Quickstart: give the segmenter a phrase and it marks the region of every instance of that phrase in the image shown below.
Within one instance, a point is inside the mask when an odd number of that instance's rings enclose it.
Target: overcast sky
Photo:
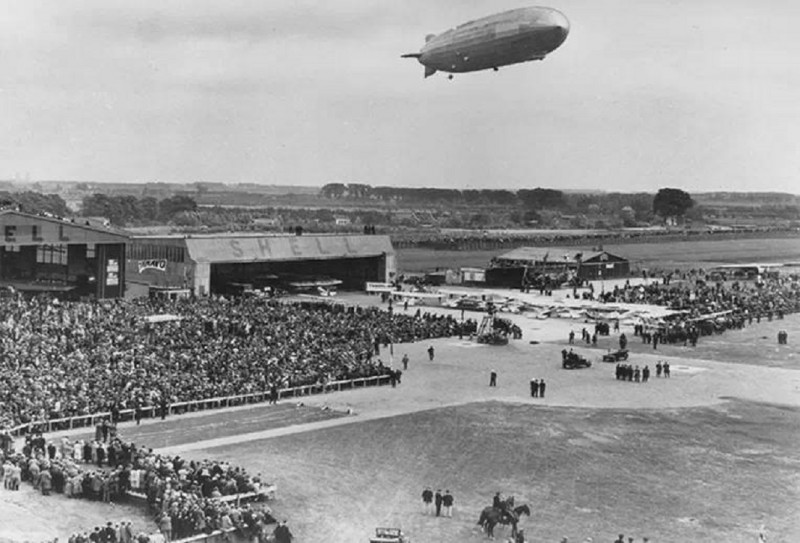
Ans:
[[[334,181],[389,185],[516,189],[530,187],[649,191],[668,186],[692,190],[782,191],[800,193],[800,3],[783,0],[547,0],[571,20],[571,32],[565,43],[543,62],[527,63],[487,72],[457,75],[452,82],[440,73],[424,81],[422,65],[398,55],[419,50],[427,33],[438,33],[467,20],[527,4],[506,0],[300,0],[129,0],[0,0],[0,178],[63,179],[125,182],[160,181],[176,182],[211,181],[319,185]]]

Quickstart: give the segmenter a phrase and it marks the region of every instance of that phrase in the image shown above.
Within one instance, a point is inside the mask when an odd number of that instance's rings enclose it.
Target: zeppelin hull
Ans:
[[[416,57],[426,68],[426,73],[436,70],[458,73],[476,71],[534,60],[540,60],[561,45],[569,33],[569,24],[565,16],[556,10],[548,8],[524,8],[507,12],[470,22],[431,38]]]

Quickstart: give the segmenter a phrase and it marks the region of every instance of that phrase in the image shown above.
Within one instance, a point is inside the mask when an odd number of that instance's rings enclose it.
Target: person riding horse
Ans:
[[[494,497],[492,506],[485,508],[481,513],[478,523],[480,526],[486,529],[488,537],[494,537],[494,528],[496,524],[511,525],[511,538],[517,536],[517,525],[522,514],[530,516],[530,510],[528,506],[524,504],[517,507],[514,506],[515,501],[513,496],[509,497],[504,500],[500,498],[500,494],[498,492]]]

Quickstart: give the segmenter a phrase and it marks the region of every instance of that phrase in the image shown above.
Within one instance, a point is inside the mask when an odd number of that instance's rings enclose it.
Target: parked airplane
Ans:
[[[466,23],[438,35],[427,35],[425,44],[419,53],[405,54],[402,58],[416,58],[425,68],[424,74],[426,78],[438,71],[449,72],[452,80],[452,73],[470,72],[491,69],[497,70],[501,66],[535,60],[542,60],[564,42],[569,32],[569,21],[560,11],[546,7],[530,7],[511,10]]]

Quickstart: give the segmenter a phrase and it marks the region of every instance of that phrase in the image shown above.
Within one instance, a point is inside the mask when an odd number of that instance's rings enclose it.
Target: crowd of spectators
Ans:
[[[679,280],[666,276],[662,281],[644,285],[626,285],[597,295],[599,300],[609,303],[635,303],[659,305],[676,311],[658,324],[638,324],[633,333],[655,349],[659,343],[679,343],[696,345],[699,337],[721,332],[731,329],[740,329],[754,321],[781,319],[787,314],[800,312],[800,281],[797,276],[769,276],[753,281],[713,281],[704,270],[695,270],[682,274]]]
[[[0,451],[1,475],[7,490],[18,490],[20,481],[26,481],[45,496],[54,492],[69,497],[115,503],[132,493],[144,497],[156,519],[160,534],[168,541],[217,530],[237,529],[251,537],[262,534],[274,520],[267,510],[247,504],[239,505],[223,498],[251,494],[259,497],[267,487],[260,474],[253,476],[244,469],[219,461],[187,461],[178,456],[173,457],[156,454],[153,450],[114,438],[70,441],[66,436],[57,443],[46,441],[40,434],[27,436],[25,445],[19,453]],[[74,534],[70,540],[74,543],[128,542],[123,532],[133,539],[133,531],[129,523],[110,523],[94,528],[95,534],[84,532]],[[153,540],[151,536],[143,533],[136,537],[137,541]]]
[[[381,363],[376,355],[377,345],[457,335],[462,324],[454,318],[430,314],[405,315],[374,308],[353,307],[319,302],[287,303],[259,298],[115,301],[60,303],[56,300],[7,298],[0,300],[0,309],[6,318],[0,325],[0,370],[7,377],[0,382],[0,428],[28,422],[121,409],[142,409],[179,401],[196,400],[330,382],[338,380],[391,374],[392,370]],[[168,314],[178,317],[164,322],[149,322],[146,316]]]

